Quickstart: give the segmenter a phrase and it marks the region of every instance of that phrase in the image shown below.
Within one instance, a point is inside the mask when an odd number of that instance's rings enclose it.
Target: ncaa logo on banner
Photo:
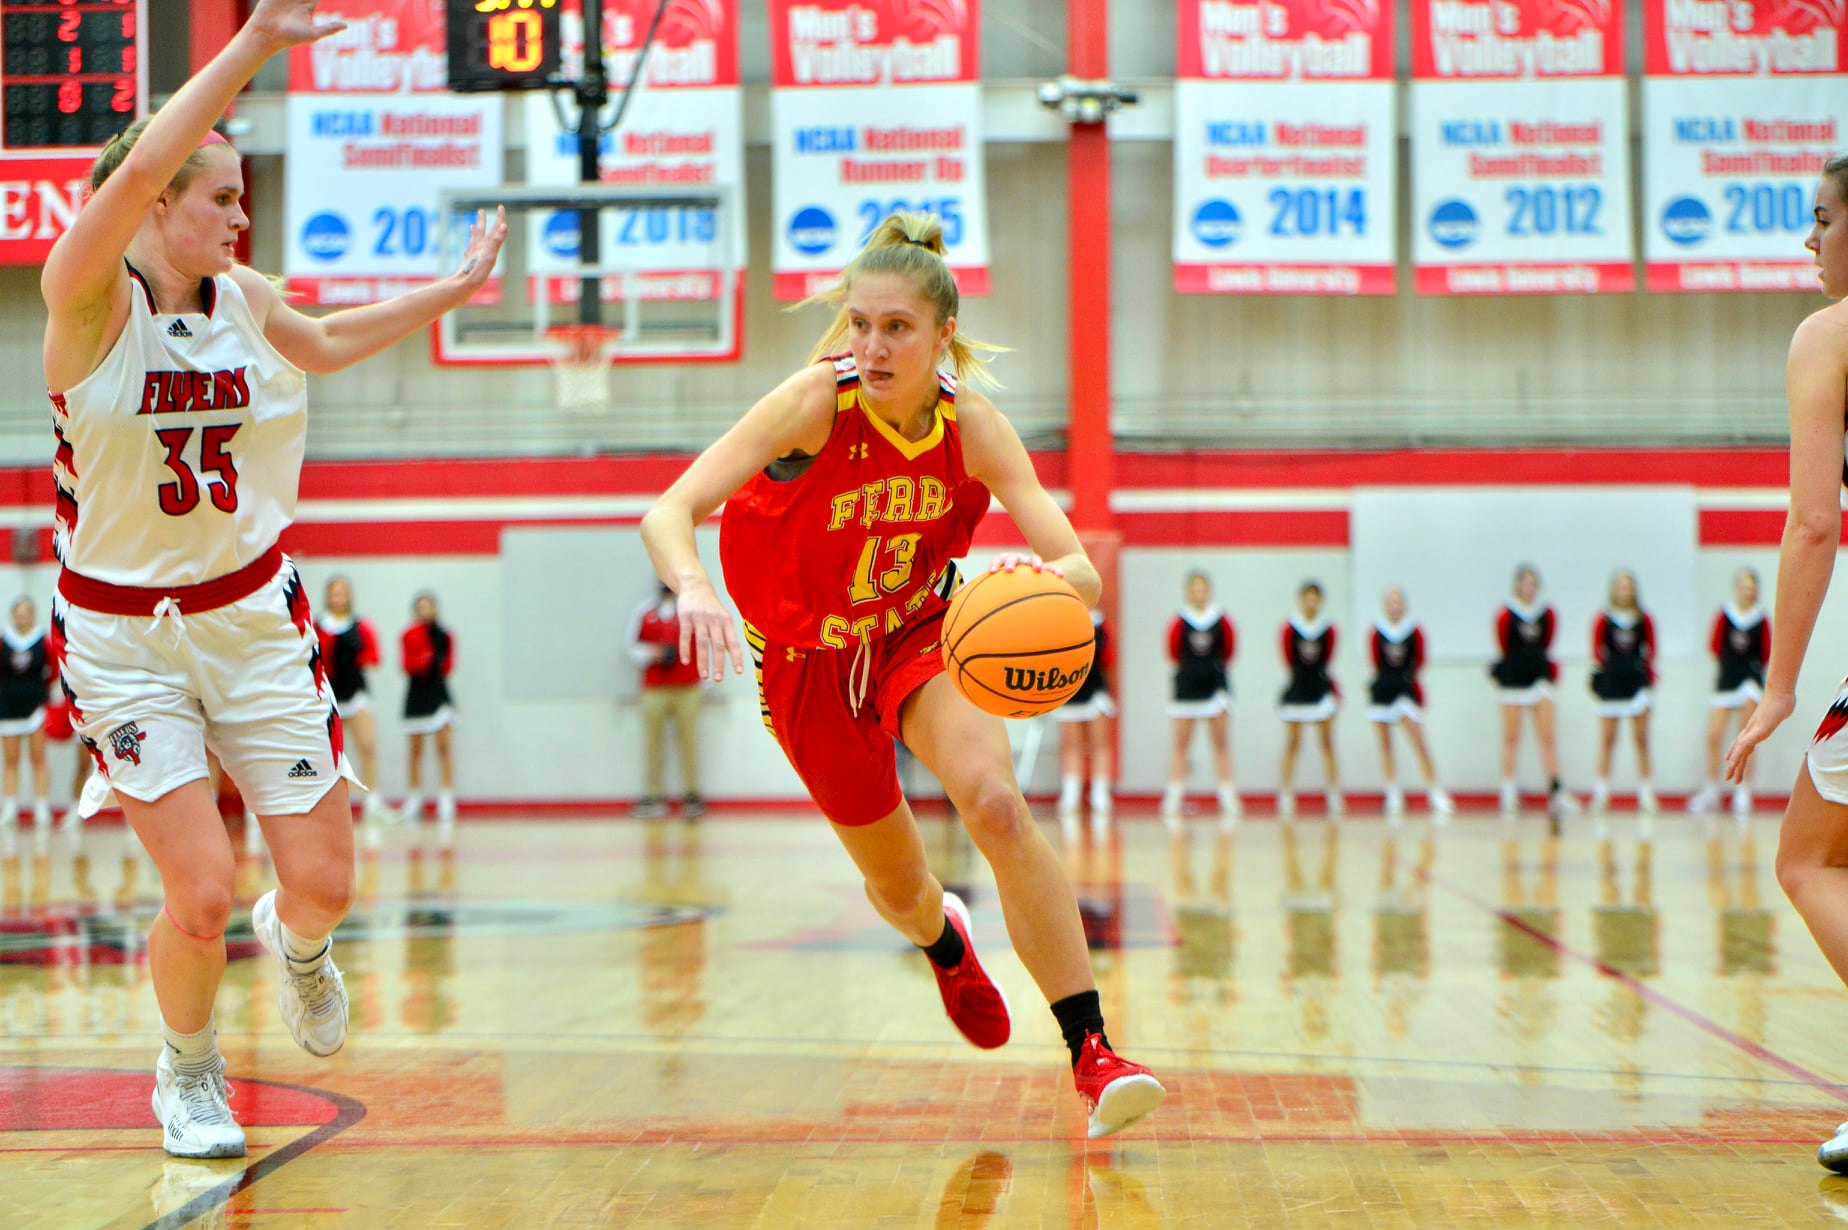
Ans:
[[[1698,198],[1684,195],[1671,200],[1664,208],[1661,219],[1662,232],[1669,241],[1680,246],[1691,246],[1702,242],[1710,236],[1713,228],[1713,218],[1705,203]]]
[[[1459,199],[1451,199],[1439,203],[1431,212],[1428,228],[1431,239],[1442,247],[1454,250],[1465,247],[1478,238],[1481,228],[1477,215],[1467,202]]]
[[[555,257],[572,258],[578,255],[580,246],[578,217],[576,211],[556,211],[545,224],[542,233],[542,241],[547,251]]]
[[[311,215],[302,226],[301,247],[312,259],[325,262],[337,260],[347,253],[351,244],[351,231],[345,220],[337,213],[322,211]]]
[[[1233,204],[1222,199],[1209,199],[1201,204],[1194,214],[1191,225],[1194,236],[1204,246],[1217,249],[1231,246],[1241,237],[1243,227],[1242,218]]]
[[[817,206],[809,206],[798,210],[791,219],[788,235],[790,245],[797,251],[805,255],[815,256],[826,252],[835,245],[837,229],[834,217],[826,210]]]

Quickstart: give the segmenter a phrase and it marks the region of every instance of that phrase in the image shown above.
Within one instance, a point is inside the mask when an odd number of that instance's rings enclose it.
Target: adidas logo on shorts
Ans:
[[[305,758],[297,762],[288,772],[287,777],[291,779],[298,779],[318,777],[318,772]]]
[[[166,332],[168,336],[175,338],[190,338],[194,336],[182,319],[175,319],[169,326]]]

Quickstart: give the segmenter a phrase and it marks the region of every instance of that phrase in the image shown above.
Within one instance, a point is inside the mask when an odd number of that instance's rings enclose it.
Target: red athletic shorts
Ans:
[[[894,740],[899,737],[900,706],[910,694],[944,669],[938,640],[947,604],[933,595],[923,612],[899,632],[872,639],[866,651],[872,657],[865,695],[856,714],[849,700],[856,649],[794,648],[764,642],[749,628],[746,636],[757,661],[760,703],[766,724],[820,809],[833,822],[851,827],[873,823],[894,811],[903,799],[897,777]]]

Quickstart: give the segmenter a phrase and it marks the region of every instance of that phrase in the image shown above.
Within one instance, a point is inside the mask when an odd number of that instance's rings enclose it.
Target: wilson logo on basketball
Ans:
[[[1062,692],[1076,688],[1088,674],[1089,663],[1072,672],[1066,672],[1055,668],[1038,670],[1009,666],[1004,667],[1004,687],[1009,691],[1019,693],[1043,693]]]

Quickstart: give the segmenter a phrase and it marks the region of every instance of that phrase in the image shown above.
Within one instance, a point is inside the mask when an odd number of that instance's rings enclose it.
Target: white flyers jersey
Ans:
[[[265,339],[240,288],[225,274],[202,283],[204,312],[158,313],[145,280],[131,268],[132,304],[122,334],[95,371],[63,395],[52,394],[57,445],[53,468],[56,489],[54,548],[63,566],[88,577],[119,586],[158,588],[194,584],[232,573],[261,557],[293,520],[306,438],[306,377]]]

